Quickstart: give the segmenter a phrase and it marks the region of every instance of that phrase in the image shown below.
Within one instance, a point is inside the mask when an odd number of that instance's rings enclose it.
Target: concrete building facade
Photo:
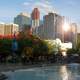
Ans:
[[[76,23],[72,23],[70,24],[69,25],[69,30],[66,32],[64,32],[64,41],[65,43],[70,42],[72,43],[74,49],[75,47],[76,49],[77,39],[77,24]]]
[[[55,13],[49,13],[49,14],[44,16],[43,19],[43,26],[40,28],[41,32],[42,35],[40,36],[44,39],[54,39],[58,38],[62,40],[63,36],[62,38],[63,30],[62,32],[63,21],[63,17]]]
[[[37,35],[38,33],[38,28],[40,24],[40,13],[38,9],[39,8],[34,8],[34,9],[31,14],[32,23],[33,33],[33,34]]]
[[[15,24],[8,24],[2,23],[4,24],[0,23],[0,35],[4,36],[13,35],[14,35],[14,33],[18,34],[19,30],[19,25]]]
[[[76,48],[77,42],[77,24],[75,23],[72,23],[71,26],[72,35],[71,33],[72,38],[73,48]]]
[[[3,37],[4,33],[4,23],[0,23],[0,35],[2,35]]]

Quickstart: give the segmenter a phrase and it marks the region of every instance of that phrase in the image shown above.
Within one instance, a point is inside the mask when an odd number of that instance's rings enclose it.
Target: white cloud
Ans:
[[[31,3],[28,2],[24,2],[23,5],[27,6]]]
[[[31,1],[27,2],[29,1],[23,3],[23,6],[24,4],[25,8],[29,8],[31,10],[36,7],[38,7],[40,11],[40,13],[45,14],[51,12],[56,12],[55,8],[53,8],[52,4],[47,0],[41,0],[39,1],[34,1],[36,2]]]

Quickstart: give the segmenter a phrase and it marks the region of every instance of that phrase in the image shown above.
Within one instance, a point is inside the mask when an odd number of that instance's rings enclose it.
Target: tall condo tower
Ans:
[[[40,13],[38,9],[39,8],[34,8],[31,14],[32,23],[33,33],[33,34],[37,34],[38,32],[38,28],[40,24]]]

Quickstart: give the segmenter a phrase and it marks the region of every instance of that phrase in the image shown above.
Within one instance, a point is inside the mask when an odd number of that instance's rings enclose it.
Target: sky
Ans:
[[[24,12],[31,13],[34,7],[38,7],[40,11],[41,15],[40,13],[41,16],[41,20],[43,16],[43,15],[48,14],[50,12],[56,12],[61,15],[64,16],[72,22],[74,22],[78,23],[79,26],[80,22],[80,0],[0,0],[0,22],[10,23],[13,22],[14,17],[16,17],[19,13]]]

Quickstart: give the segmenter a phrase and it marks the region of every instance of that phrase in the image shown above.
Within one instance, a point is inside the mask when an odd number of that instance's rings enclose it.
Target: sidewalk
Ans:
[[[43,67],[48,66],[61,65],[56,63],[51,63],[47,64],[43,63],[41,64],[30,64],[26,65],[18,64],[0,64],[0,72],[13,71],[21,69],[26,69],[30,68]]]
[[[21,69],[25,69],[37,67],[41,67],[41,64],[31,64],[27,65],[17,64],[0,64],[0,72],[13,71]]]

